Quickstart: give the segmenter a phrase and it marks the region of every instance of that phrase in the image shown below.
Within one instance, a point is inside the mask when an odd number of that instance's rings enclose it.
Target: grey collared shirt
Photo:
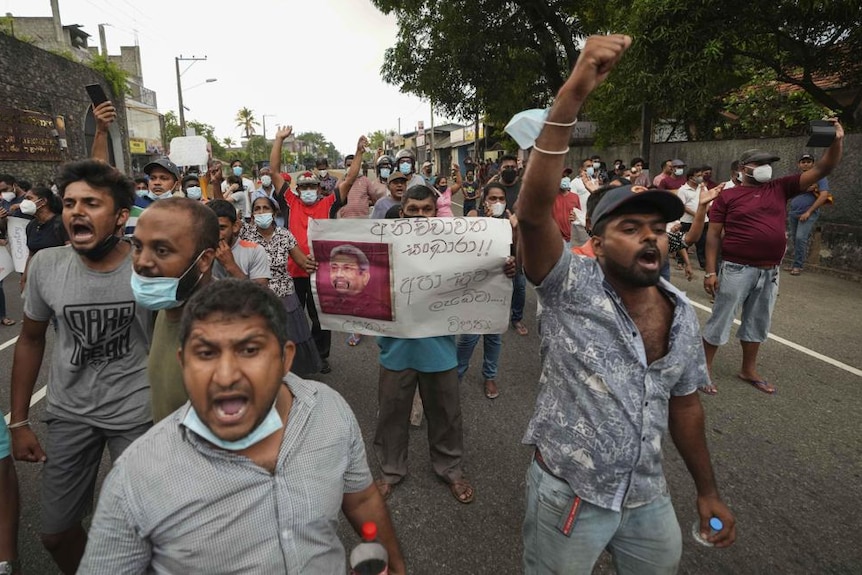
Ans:
[[[688,395],[708,380],[698,321],[693,308],[682,293],[662,279],[658,287],[674,305],[668,353],[647,366],[645,347],[638,330],[619,297],[606,280],[597,261],[566,251],[537,290],[542,307],[541,322],[541,352],[543,363],[539,393],[534,414],[523,438],[523,443],[537,446],[550,470],[568,483],[582,499],[601,507],[614,510],[644,505],[667,491],[661,464],[662,437],[668,426],[668,401],[671,395]]]
[[[345,550],[336,533],[343,494],[362,491],[372,484],[360,430],[351,409],[340,395],[326,385],[289,374],[285,380],[295,397],[273,475],[243,456],[211,446],[181,424],[190,404],[174,412],[131,445],[118,460],[104,483],[79,574],[169,573],[173,574],[270,573],[346,573]]]

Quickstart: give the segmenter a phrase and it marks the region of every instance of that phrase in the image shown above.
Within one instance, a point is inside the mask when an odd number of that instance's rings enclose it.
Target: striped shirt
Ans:
[[[343,495],[368,489],[372,480],[359,427],[351,410],[341,395],[325,385],[289,374],[284,379],[294,396],[274,475],[241,455],[214,447],[180,424],[191,406],[187,403],[132,444],[116,462],[103,487],[78,574],[176,573],[346,573],[346,552],[336,533]]]

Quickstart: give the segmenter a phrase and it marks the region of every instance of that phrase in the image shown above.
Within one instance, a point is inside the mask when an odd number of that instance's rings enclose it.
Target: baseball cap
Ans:
[[[815,161],[815,158],[810,154],[807,153],[803,154],[799,157],[798,162],[805,160]]]
[[[757,164],[765,164],[775,162],[780,160],[780,157],[765,151],[757,149],[750,149],[743,152],[740,157],[740,161],[743,165],[752,163]]]
[[[391,173],[387,180],[387,183],[392,182],[399,179],[403,179],[405,180],[408,178],[404,174],[398,171]]]
[[[594,228],[602,219],[611,216],[622,207],[634,203],[640,203],[645,207],[658,210],[667,222],[677,220],[684,214],[684,204],[675,193],[668,191],[655,189],[641,192],[634,192],[631,185],[626,185],[609,190],[605,193],[592,213],[591,221]]]
[[[671,163],[672,167],[682,167],[686,166],[686,163],[680,159],[673,159]]]
[[[431,167],[433,166],[432,162],[428,161],[426,161],[422,164],[422,168]]]
[[[156,167],[160,167],[166,170],[172,174],[176,180],[180,179],[180,168],[167,157],[162,157],[150,162],[144,166],[143,171],[145,174],[149,175],[152,169]]]

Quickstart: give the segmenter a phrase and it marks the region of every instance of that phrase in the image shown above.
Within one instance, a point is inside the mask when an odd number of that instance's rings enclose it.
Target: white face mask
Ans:
[[[319,172],[318,173],[320,178],[322,179],[326,178],[328,174],[327,170],[323,169],[325,170],[319,170]]]
[[[196,200],[200,200],[202,196],[202,189],[198,186],[191,186],[186,189],[186,195],[189,199]]]
[[[505,202],[494,203],[490,204],[491,212],[492,217],[500,217],[504,213],[506,206]]]
[[[20,210],[23,214],[28,215],[34,215],[38,209],[36,203],[28,199],[24,199],[20,204]]]
[[[765,165],[760,165],[754,168],[752,172],[752,176],[756,181],[760,183],[764,183],[769,182],[772,178],[772,166],[767,164]]]
[[[683,175],[684,169],[682,168],[677,168],[673,171],[676,176],[680,176]]]
[[[261,176],[261,184],[265,187],[269,187],[272,183],[272,179],[270,175],[265,175]]]
[[[9,202],[13,201],[16,197],[15,193],[11,191],[4,191],[0,196],[4,201]]]

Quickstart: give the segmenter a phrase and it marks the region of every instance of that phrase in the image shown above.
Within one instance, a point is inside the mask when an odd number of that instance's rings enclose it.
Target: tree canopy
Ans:
[[[862,11],[854,0],[703,0],[698,3],[655,0],[371,0],[382,12],[398,16],[399,31],[395,45],[388,50],[382,76],[403,91],[431,99],[435,106],[456,118],[471,119],[479,112],[492,124],[503,125],[517,110],[548,105],[577,59],[579,42],[588,34],[620,32],[633,36],[633,46],[589,103],[584,113],[599,124],[599,138],[606,142],[636,140],[644,104],[655,118],[675,120],[691,139],[763,134],[775,129],[775,117],[791,116],[790,125],[797,129],[808,120],[834,111],[849,128],[861,124],[857,114],[862,100],[862,66],[856,54],[862,53]]]

